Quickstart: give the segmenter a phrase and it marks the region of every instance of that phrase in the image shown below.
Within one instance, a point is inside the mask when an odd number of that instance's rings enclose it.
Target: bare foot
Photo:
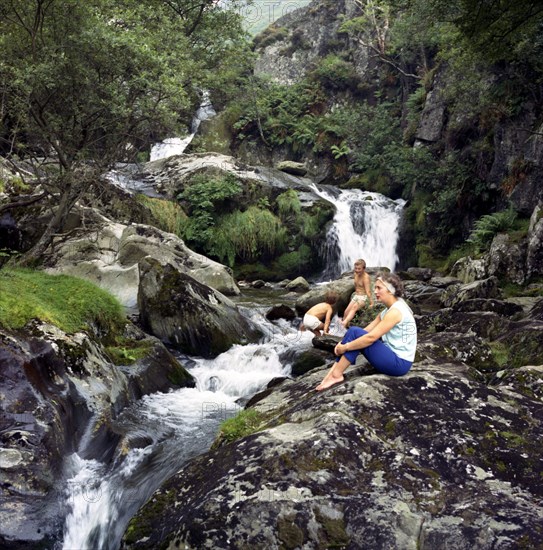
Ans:
[[[316,391],[321,391],[341,382],[345,379],[342,375],[338,378],[337,378],[330,374],[330,375],[326,376],[319,386],[317,386]]]

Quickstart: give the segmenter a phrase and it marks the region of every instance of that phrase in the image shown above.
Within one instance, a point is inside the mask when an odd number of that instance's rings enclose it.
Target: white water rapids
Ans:
[[[194,365],[188,369],[198,382],[196,387],[145,396],[122,414],[119,422],[130,439],[146,441],[146,447],[129,450],[122,463],[116,466],[108,466],[94,460],[84,460],[76,453],[69,458],[70,478],[67,485],[68,504],[71,510],[66,520],[62,550],[116,550],[130,519],[163,481],[175,473],[190,459],[208,450],[221,422],[238,412],[243,406],[237,402],[241,398],[248,398],[261,389],[273,378],[289,375],[291,366],[279,356],[293,346],[300,350],[311,347],[312,333],[299,331],[285,320],[274,325],[265,319],[262,310],[242,310],[265,331],[266,335],[261,343],[234,347],[211,361],[193,357]]]

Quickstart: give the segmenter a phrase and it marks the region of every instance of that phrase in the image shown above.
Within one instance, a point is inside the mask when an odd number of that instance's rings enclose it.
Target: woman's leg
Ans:
[[[343,381],[344,380],[343,373],[348,367],[351,364],[344,354],[339,359],[332,367],[321,383],[317,386],[316,390],[321,391]]]
[[[360,351],[369,362],[378,372],[392,376],[401,376],[407,373],[413,363],[400,358],[387,346],[380,340],[377,340],[370,346]]]
[[[331,368],[321,383],[316,387],[317,391],[320,391],[340,382],[343,381],[343,372],[347,369],[349,365],[355,362],[361,350],[347,351],[344,355],[336,358],[336,362]],[[366,333],[364,330],[359,327],[352,327],[348,329],[341,342],[343,344],[347,343]]]

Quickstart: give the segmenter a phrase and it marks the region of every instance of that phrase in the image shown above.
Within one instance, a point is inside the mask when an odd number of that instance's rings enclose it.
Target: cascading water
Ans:
[[[76,453],[69,458],[68,504],[71,510],[66,521],[62,550],[102,549],[114,550],[119,547],[120,541],[130,519],[162,482],[177,471],[191,458],[206,451],[217,433],[219,423],[240,410],[240,399],[247,398],[264,387],[273,377],[288,376],[291,367],[279,358],[281,354],[294,346],[298,349],[310,348],[313,333],[301,332],[285,321],[273,324],[266,320],[261,310],[239,308],[262,328],[266,335],[262,343],[243,346],[236,346],[213,360],[195,359],[190,371],[197,381],[197,387],[146,396],[124,412],[118,422],[119,431],[126,433],[129,440],[142,442],[139,447],[130,450],[120,465],[107,466],[95,460],[84,460]]]
[[[358,190],[344,190],[330,189],[315,186],[314,190],[316,194],[334,204],[336,208],[336,214],[327,235],[324,254],[326,268],[323,276],[325,280],[337,278],[341,273],[352,270],[354,261],[359,258],[364,259],[368,267],[386,267],[393,271],[398,261],[396,250],[400,217],[405,201],[401,199],[393,200],[377,193]]]
[[[190,370],[197,383],[195,388],[148,395],[127,409],[116,422],[117,431],[125,434],[131,448],[123,459],[112,465],[93,460],[85,460],[77,453],[67,459],[67,499],[70,511],[66,519],[63,541],[59,547],[63,550],[104,549],[116,550],[130,519],[164,481],[180,469],[191,458],[207,451],[217,432],[220,422],[239,411],[244,400],[263,388],[274,377],[290,375],[290,365],[285,359],[294,348],[299,351],[311,347],[312,332],[302,333],[284,320],[272,325],[263,315],[264,308],[253,305],[249,308],[239,308],[265,331],[266,336],[260,344],[236,346],[213,360],[192,358]],[[355,259],[363,257],[369,266],[386,266],[393,270],[397,261],[396,248],[398,223],[404,200],[394,201],[378,194],[354,190],[341,191],[330,188],[313,186],[313,192],[336,205],[336,215],[327,237],[325,278],[335,278],[343,272],[351,270]],[[331,332],[341,334],[336,316]],[[80,454],[85,456],[85,443],[81,444]]]
[[[211,103],[208,92],[204,91],[202,95],[202,101],[196,113],[193,118],[191,125],[191,133],[184,138],[175,137],[166,139],[161,142],[156,144],[151,148],[150,159],[152,161],[183,153],[194,137],[202,121],[206,120],[216,115],[216,113]]]

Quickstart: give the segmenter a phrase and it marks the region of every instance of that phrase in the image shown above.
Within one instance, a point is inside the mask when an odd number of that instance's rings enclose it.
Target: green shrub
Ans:
[[[291,189],[285,192],[278,196],[276,200],[278,208],[278,212],[281,219],[284,220],[290,216],[296,217],[300,214],[301,210],[301,205],[298,194],[295,190]]]
[[[5,269],[0,270],[0,326],[10,329],[23,328],[32,318],[53,324],[69,334],[82,330],[97,329],[103,332],[116,333],[125,325],[125,317],[122,306],[112,295],[89,282],[75,277],[64,275],[49,275],[44,272],[25,269]]]
[[[213,242],[215,234],[214,227],[220,215],[229,209],[234,203],[232,199],[242,194],[242,186],[235,176],[229,174],[223,177],[200,175],[196,176],[177,198],[187,203],[190,218],[183,226],[182,237],[191,245],[204,252],[209,252],[214,247]]]
[[[302,245],[295,251],[284,253],[272,262],[272,269],[278,277],[283,278],[294,276],[297,276],[302,273],[306,273],[313,263],[314,255],[308,245]]]
[[[474,227],[467,241],[473,244],[478,251],[487,250],[494,236],[501,232],[507,232],[513,228],[516,220],[516,212],[511,208],[507,210],[483,216],[475,222]]]
[[[250,206],[245,212],[237,211],[222,217],[210,236],[210,240],[207,246],[210,253],[219,258],[220,261],[232,266],[237,259],[243,262],[252,262],[267,256],[273,257],[284,248],[287,238],[287,233],[280,220],[269,211],[261,209],[255,206]]]
[[[162,230],[176,235],[182,238],[184,229],[188,219],[187,216],[178,203],[172,201],[161,199],[148,197],[139,193],[135,198],[150,210],[157,227]]]
[[[354,88],[360,80],[352,63],[349,62],[334,54],[329,54],[320,61],[318,67],[310,75],[328,89],[337,89]]]

